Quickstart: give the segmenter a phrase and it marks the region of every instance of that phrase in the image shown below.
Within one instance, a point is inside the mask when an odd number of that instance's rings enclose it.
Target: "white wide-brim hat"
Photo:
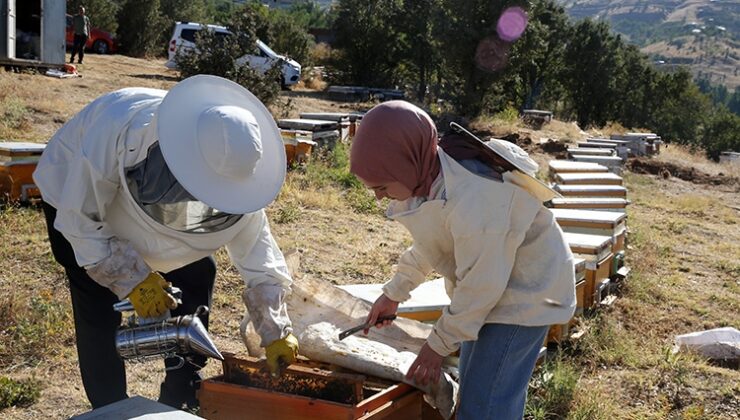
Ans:
[[[275,199],[284,181],[286,173],[286,157],[282,138],[273,117],[259,99],[241,85],[220,77],[208,75],[197,75],[179,82],[165,96],[157,112],[157,131],[163,156],[172,174],[189,193],[202,202],[220,211],[233,214],[250,213],[264,208]],[[225,128],[219,125],[221,120],[226,121]]]
[[[449,125],[454,131],[464,134],[468,137],[472,145],[477,146],[483,153],[492,152],[509,164],[503,168],[505,171],[502,175],[505,180],[512,183],[523,189],[536,198],[543,202],[562,197],[560,194],[535,177],[538,169],[537,163],[529,157],[527,153],[517,146],[509,142],[499,139],[495,139],[485,142],[458,124],[453,122]]]

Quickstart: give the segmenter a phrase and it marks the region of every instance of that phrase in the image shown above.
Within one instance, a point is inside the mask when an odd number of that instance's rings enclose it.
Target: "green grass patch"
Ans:
[[[349,172],[349,147],[343,143],[338,143],[332,150],[320,150],[306,166],[298,169],[300,178],[300,183],[303,188],[312,188],[319,190],[332,188],[341,191],[341,195],[346,204],[357,213],[383,215],[383,209],[377,203],[373,194],[354,175]]]
[[[544,420],[565,418],[569,412],[579,378],[576,368],[560,357],[548,362],[538,370],[530,382],[529,394],[525,411],[525,418],[535,420]]]
[[[584,362],[597,366],[616,366],[637,367],[643,364],[643,356],[637,341],[608,314],[600,313],[593,318],[587,321],[587,333],[575,344],[575,348]]]
[[[41,387],[39,382],[33,379],[28,379],[16,380],[4,376],[0,376],[0,410],[14,406],[27,407],[35,403],[40,396]]]
[[[280,205],[275,212],[275,215],[273,219],[274,222],[280,224],[285,224],[294,222],[298,220],[301,214],[301,211],[297,203],[291,200],[292,201],[286,201],[280,204]]]

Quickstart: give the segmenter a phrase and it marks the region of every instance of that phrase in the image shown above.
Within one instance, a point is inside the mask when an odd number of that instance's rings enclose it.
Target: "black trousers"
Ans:
[[[79,53],[79,58],[78,63],[82,63],[84,56],[84,52],[88,37],[84,35],[75,34],[74,37],[72,50],[71,54],[70,63],[74,62],[74,58],[77,53]]]
[[[81,375],[86,394],[93,408],[100,407],[127,398],[125,368],[115,349],[115,333],[121,322],[121,314],[112,310],[112,305],[120,299],[108,289],[100,285],[88,276],[85,269],[78,266],[70,242],[53,226],[57,210],[48,204],[43,203],[50,243],[55,260],[64,267],[69,280],[76,334],[76,341]],[[215,260],[211,257],[207,257],[163,275],[166,280],[182,290],[182,304],[170,312],[174,316],[192,314],[199,305],[211,305],[212,293],[216,272]],[[197,406],[195,393],[200,383],[199,369],[207,363],[204,356],[188,357],[189,362],[179,369],[168,371],[160,391],[160,402],[179,408]],[[165,359],[165,366],[176,366],[179,359]],[[201,316],[203,323],[208,329],[208,316]]]

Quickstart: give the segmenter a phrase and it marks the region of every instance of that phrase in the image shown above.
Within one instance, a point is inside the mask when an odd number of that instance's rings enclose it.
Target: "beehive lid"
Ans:
[[[571,154],[594,155],[611,156],[615,152],[611,149],[603,148],[567,148],[567,152]]]
[[[552,209],[562,208],[585,209],[601,209],[617,211],[624,211],[629,203],[629,201],[623,198],[613,197],[564,197],[551,200]]]
[[[608,224],[613,227],[624,221],[627,217],[625,213],[598,211],[571,209],[558,209],[556,208],[551,210],[558,222],[564,221],[588,223],[601,224]]]
[[[350,122],[352,122],[361,121],[363,118],[365,114],[366,113],[358,112],[353,112],[349,113],[349,118]]]
[[[549,168],[551,172],[562,173],[585,172],[608,172],[608,167],[595,163],[583,162],[579,162],[568,160],[553,160],[549,162]]]
[[[347,122],[351,119],[349,113],[317,113],[300,113],[301,119],[316,120],[322,120],[338,122]]]
[[[626,187],[615,185],[562,185],[558,184],[554,186],[555,190],[565,195],[569,193],[580,194],[594,193],[595,194],[603,194],[626,195]]]
[[[611,143],[597,142],[593,142],[587,141],[585,142],[578,142],[577,144],[579,148],[614,148],[618,145]]]
[[[139,396],[135,396],[122,400],[118,401],[77,416],[72,417],[71,420],[122,420],[126,419],[155,420],[198,420],[203,418],[149,399]]]
[[[631,141],[627,140],[612,139],[598,138],[589,138],[586,142],[602,143],[620,145],[627,145],[631,143]]]
[[[339,123],[332,121],[309,119],[282,119],[278,121],[278,126],[281,128],[314,131],[324,131],[335,130],[339,128]]]
[[[618,156],[595,156],[577,155],[573,155],[573,160],[578,161],[597,163],[604,163],[609,164],[622,163],[622,158]]]
[[[623,179],[620,176],[613,173],[605,172],[607,173],[570,173],[556,174],[556,182],[566,184],[590,181],[601,182],[608,181],[612,181],[621,183]]]
[[[407,313],[440,310],[450,304],[450,300],[446,293],[444,283],[444,279],[440,278],[435,280],[425,282],[412,291],[410,299],[400,304],[398,310],[399,313]],[[354,296],[371,304],[382,294],[382,288],[383,284],[357,284],[338,286]]]
[[[26,156],[41,155],[46,145],[44,144],[25,142],[0,142],[0,155],[7,156]]]
[[[569,245],[573,253],[596,256],[600,258],[603,253],[611,249],[612,242],[612,238],[608,236],[564,232],[563,234],[566,241]]]

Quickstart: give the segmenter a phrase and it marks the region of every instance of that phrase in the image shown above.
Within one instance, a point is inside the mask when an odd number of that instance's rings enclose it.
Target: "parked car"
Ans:
[[[245,64],[263,73],[270,69],[276,63],[282,63],[281,74],[281,83],[284,88],[295,84],[299,81],[301,73],[301,65],[297,62],[275,52],[262,41],[257,40],[254,54],[248,54],[238,59],[237,64],[243,65]],[[199,31],[206,29],[214,31],[217,36],[229,36],[233,34],[225,27],[214,25],[205,25],[193,22],[176,22],[168,48],[168,60],[165,65],[172,69],[176,69],[175,57],[178,51],[196,49],[196,36]]]
[[[90,35],[85,46],[87,51],[89,50],[99,54],[112,54],[116,52],[118,47],[117,41],[111,33],[92,27],[90,31]],[[73,46],[74,38],[74,32],[72,24],[72,15],[66,15],[66,45],[69,49]]]

